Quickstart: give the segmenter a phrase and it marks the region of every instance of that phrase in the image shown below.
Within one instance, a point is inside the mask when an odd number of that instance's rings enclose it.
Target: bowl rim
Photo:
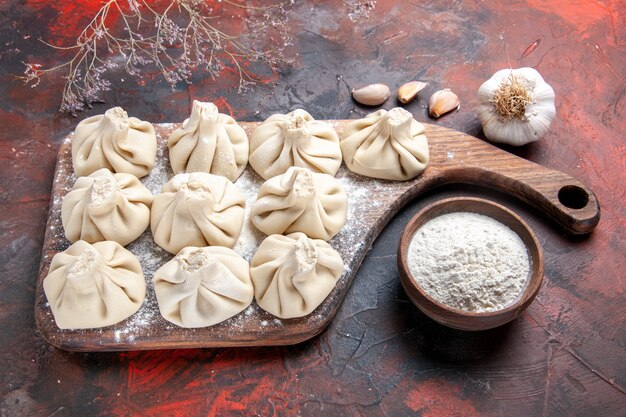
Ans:
[[[404,228],[398,246],[399,264],[408,280],[401,280],[404,286],[405,281],[409,281],[414,289],[428,302],[450,314],[470,318],[486,318],[499,316],[521,308],[526,308],[525,304],[533,300],[542,285],[544,274],[544,260],[542,248],[534,232],[522,218],[510,209],[498,203],[484,198],[459,196],[437,200],[418,211],[409,221]],[[408,251],[413,236],[423,224],[441,215],[456,212],[471,212],[489,217],[503,224],[520,237],[528,254],[530,265],[530,270],[525,287],[514,303],[504,308],[492,311],[480,312],[472,312],[459,309],[445,304],[433,298],[418,283],[408,267]],[[455,210],[434,216],[418,227],[414,226],[424,217],[434,210],[444,206],[452,205],[456,203],[476,203],[490,206],[504,213],[514,221],[520,224],[528,234],[536,250],[537,254],[535,259],[524,238],[508,225],[484,212],[468,210]],[[437,321],[441,321],[433,317],[421,306],[414,302],[419,309]],[[537,270],[533,267],[537,263]]]

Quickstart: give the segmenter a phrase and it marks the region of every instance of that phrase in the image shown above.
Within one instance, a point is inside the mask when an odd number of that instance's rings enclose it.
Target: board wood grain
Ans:
[[[346,269],[328,298],[312,314],[298,319],[279,320],[262,310],[254,303],[249,309],[226,321],[211,327],[195,329],[180,328],[161,318],[155,303],[150,274],[146,274],[148,293],[146,301],[137,314],[115,325],[100,329],[74,330],[62,330],[57,327],[43,291],[43,280],[47,274],[53,256],[70,245],[61,232],[60,205],[75,178],[71,172],[71,148],[69,140],[65,140],[60,147],[54,179],[50,209],[36,290],[35,315],[39,331],[48,342],[58,348],[75,351],[108,351],[241,346],[262,346],[295,344],[316,336],[327,326],[335,315],[364,257],[380,232],[399,209],[408,202],[428,190],[453,183],[472,184],[504,192],[514,196],[543,212],[568,232],[574,234],[588,234],[594,229],[600,219],[600,208],[594,193],[579,181],[564,173],[546,168],[516,156],[474,137],[442,127],[426,124],[431,159],[428,168],[417,178],[405,182],[377,180],[353,174],[343,164],[337,176],[343,184],[348,184],[350,202],[354,203],[353,196],[360,195],[358,204],[351,204],[346,227],[329,243],[342,254]],[[169,134],[178,124],[155,125],[161,155]],[[349,120],[330,121],[340,135]],[[143,256],[155,263],[161,262],[168,257],[157,250],[152,258]],[[260,122],[239,122],[249,134]],[[248,177],[261,184],[262,180],[247,167]]]

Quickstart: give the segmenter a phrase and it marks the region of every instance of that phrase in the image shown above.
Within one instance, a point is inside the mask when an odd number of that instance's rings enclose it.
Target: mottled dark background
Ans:
[[[296,2],[288,16],[295,43],[287,52],[296,61],[276,74],[258,69],[271,82],[239,96],[235,77],[227,71],[214,81],[197,74],[192,85],[180,85],[174,92],[161,80],[140,85],[130,77],[112,74],[113,87],[102,104],[74,118],[57,112],[63,80],[57,76],[30,90],[13,77],[23,71],[22,62],[56,63],[60,57],[36,39],[71,40],[99,6],[97,1],[56,2],[11,0],[0,3],[0,212],[0,414],[4,416],[189,415],[418,416],[626,416],[626,301],[624,296],[626,131],[626,82],[626,5],[622,0],[592,1],[377,1],[369,19],[349,20],[347,5],[343,1]],[[312,341],[282,348],[219,349],[87,354],[67,353],[51,347],[38,335],[33,318],[34,292],[56,153],[61,139],[83,118],[119,104],[133,115],[154,122],[183,121],[193,99],[211,100],[240,120],[261,120],[273,113],[304,107],[317,118],[355,118],[370,112],[350,100],[350,88],[381,81],[395,87],[413,78],[430,82],[424,97],[442,87],[452,88],[461,97],[461,110],[436,121],[428,119],[424,98],[406,106],[419,120],[450,127],[481,137],[481,128],[474,114],[477,87],[496,70],[508,67],[533,66],[556,89],[558,115],[548,136],[513,153],[578,178],[594,190],[602,206],[602,220],[593,234],[582,238],[568,237],[539,212],[507,197],[475,188],[453,187],[420,198],[401,212],[378,238],[330,328]],[[498,329],[475,334],[446,329],[421,314],[407,299],[399,283],[395,253],[400,232],[414,211],[441,197],[460,194],[487,195],[518,211],[536,230],[546,258],[545,282],[535,302],[517,321]],[[391,99],[383,107],[395,107]]]

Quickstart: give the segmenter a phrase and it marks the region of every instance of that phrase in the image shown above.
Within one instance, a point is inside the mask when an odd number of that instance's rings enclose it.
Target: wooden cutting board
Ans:
[[[139,258],[147,281],[147,297],[137,313],[124,321],[106,328],[81,330],[61,330],[56,325],[43,290],[43,279],[47,276],[52,256],[70,246],[63,233],[60,215],[62,199],[71,188],[76,178],[73,173],[71,158],[71,134],[61,145],[58,157],[36,292],[35,314],[39,331],[48,342],[58,348],[75,351],[109,351],[211,347],[286,345],[299,343],[318,335],[333,319],[364,257],[380,232],[399,209],[412,199],[433,188],[453,183],[473,184],[508,193],[539,209],[572,234],[589,234],[599,222],[600,208],[594,193],[577,180],[561,172],[549,169],[513,155],[483,141],[460,132],[432,125],[426,125],[431,157],[429,166],[421,176],[405,182],[377,180],[353,174],[342,165],[337,177],[348,193],[350,206],[346,225],[330,243],[343,257],[346,269],[331,294],[313,313],[302,318],[281,320],[260,309],[255,302],[240,314],[214,326],[196,329],[184,329],[171,324],[160,316],[151,281],[153,272],[173,256],[154,245],[149,229],[127,248]],[[236,183],[247,197],[247,211],[244,229],[235,249],[249,261],[264,236],[250,225],[248,213],[263,180],[249,166]],[[155,170],[141,181],[155,194],[172,175],[167,156],[166,139],[179,124],[155,125],[159,146]],[[349,120],[330,121],[340,135]],[[240,122],[249,135],[260,122]]]

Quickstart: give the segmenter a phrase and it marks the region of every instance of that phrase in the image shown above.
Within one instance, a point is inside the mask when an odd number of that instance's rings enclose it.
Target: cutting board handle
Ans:
[[[495,166],[469,167],[451,168],[447,176],[451,182],[469,183],[481,186],[487,186],[492,189],[510,194],[535,207],[546,214],[572,234],[587,234],[593,231],[600,218],[600,206],[594,193],[580,181],[562,172],[545,168],[531,162],[517,159],[514,166],[506,167],[499,165]],[[526,169],[525,164],[533,164],[532,170]]]
[[[507,193],[533,206],[550,217],[572,234],[587,234],[593,231],[600,218],[600,206],[594,193],[580,181],[562,172],[545,167],[517,156],[484,141],[464,133],[437,126],[427,125],[427,130],[431,151],[431,161],[422,178],[418,178],[413,188],[408,192],[414,197],[426,189],[441,185],[453,183],[468,183]]]

